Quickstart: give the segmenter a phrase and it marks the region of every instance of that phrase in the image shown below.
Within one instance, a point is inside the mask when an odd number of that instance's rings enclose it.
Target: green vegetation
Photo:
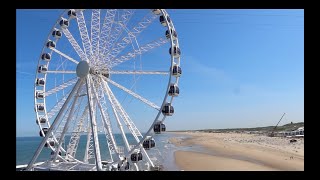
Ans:
[[[187,131],[192,132],[196,131],[203,132],[210,132],[208,133],[215,132],[232,132],[230,131],[236,132],[247,131],[252,132],[257,131],[265,133],[272,132],[275,126],[267,126],[265,127],[245,128],[239,128],[221,129],[211,129],[193,130],[189,130],[173,131],[170,132],[185,132]],[[276,127],[275,132],[282,131],[290,131],[298,129],[300,127],[304,126],[304,122],[300,122],[296,123],[291,123]]]

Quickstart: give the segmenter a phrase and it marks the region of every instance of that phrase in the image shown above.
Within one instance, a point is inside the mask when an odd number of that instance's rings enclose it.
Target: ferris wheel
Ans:
[[[167,11],[162,9],[141,9],[137,10],[129,9],[113,9],[101,10],[70,9],[64,10],[51,29],[42,49],[37,66],[34,90],[34,106],[36,117],[36,123],[40,129],[39,134],[43,139],[25,170],[68,170],[72,171],[133,170],[158,170],[161,166],[152,150],[157,148],[155,137],[167,130],[164,121],[167,116],[172,116],[174,112],[173,99],[179,95],[178,81],[181,75],[180,58],[181,52],[179,46],[177,33]],[[48,160],[42,163],[36,163],[39,156],[44,151],[50,151]]]

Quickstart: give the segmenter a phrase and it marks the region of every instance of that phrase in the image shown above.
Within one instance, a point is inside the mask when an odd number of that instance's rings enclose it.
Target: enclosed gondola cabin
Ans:
[[[156,15],[160,15],[161,14],[161,10],[159,9],[152,9],[152,13]]]
[[[38,103],[36,106],[36,111],[41,112],[45,111],[44,110],[44,104],[42,103]]]
[[[53,140],[49,140],[49,143],[45,143],[44,147],[49,147],[49,145],[52,146],[54,146],[55,142]]]
[[[42,128],[42,131],[40,129],[39,133],[40,137],[45,137],[48,131],[48,128]],[[41,132],[43,131],[43,133]]]
[[[179,87],[175,84],[171,84],[169,89],[169,93],[168,91],[169,96],[174,96],[174,97],[179,95]]]
[[[153,168],[151,165],[150,170],[153,171],[162,171],[163,170],[163,166],[161,165],[155,165]]]
[[[166,127],[165,124],[161,124],[160,128],[161,126],[161,131],[164,132],[166,131]]]
[[[161,15],[159,19],[161,24],[166,27],[167,25],[167,23],[164,15]],[[168,23],[170,23],[170,18],[171,17],[167,16]]]
[[[45,61],[50,61],[51,59],[51,55],[48,53],[44,53],[41,55],[41,59]]]
[[[62,36],[61,30],[60,32],[58,29],[56,29],[52,32],[52,36],[56,38],[57,39],[61,38]]]
[[[76,13],[75,9],[70,9],[68,12],[68,17],[71,19],[76,18]]]
[[[49,41],[46,43],[46,47],[49,48],[55,48],[56,47],[56,43],[53,41]]]
[[[176,31],[175,31],[171,29],[172,37],[173,35],[173,40],[176,40],[177,39],[177,35]],[[166,38],[169,39],[170,38],[170,34],[168,29],[165,34]]]
[[[44,97],[44,92],[40,90],[36,91],[36,98],[39,99],[43,99]]]
[[[142,156],[143,157],[141,152],[139,152],[138,155],[138,161],[141,161],[142,160]]]
[[[164,105],[162,109],[162,113],[167,116],[172,116],[174,112],[174,110],[173,106],[169,103],[168,103]]]
[[[156,123],[154,126],[154,131],[156,134],[160,134],[162,132],[166,131],[166,127],[165,124],[161,123]]]
[[[37,119],[36,122],[38,126],[40,121],[41,125],[42,124],[46,123],[47,121],[45,117],[41,117],[40,119],[39,117],[39,122]]]
[[[179,47],[175,46],[174,45],[173,52],[173,56],[176,58],[180,57],[181,53],[181,51]],[[169,51],[170,56],[172,54],[172,50],[170,46]]]
[[[54,151],[51,151],[50,155],[51,154],[52,157],[55,153]],[[61,156],[62,154],[60,150],[58,154]]]
[[[63,28],[67,28],[69,25],[69,21],[67,19],[63,18],[62,18],[59,23],[62,29]]]
[[[161,125],[162,124],[158,123],[154,125],[153,129],[156,134],[160,134],[161,132]]]
[[[40,65],[38,68],[38,73],[46,73],[48,69],[46,65]]]
[[[110,74],[108,73],[103,73],[100,75],[102,75],[107,78],[111,77],[110,76]]]
[[[143,146],[146,150],[152,149],[151,148],[155,147],[155,143],[154,139],[149,138],[145,140],[144,139]]]
[[[175,64],[172,68],[172,75],[176,77],[180,77],[182,73],[181,67],[180,66],[176,64],[176,66]]]
[[[129,170],[130,168],[130,166],[129,162],[126,162],[126,164],[124,168],[125,170]]]
[[[37,78],[36,81],[36,85],[39,86],[44,86],[45,85],[45,81],[44,78]]]
[[[142,153],[140,152],[135,152],[131,154],[131,158],[130,156],[132,162],[135,163],[142,160]]]

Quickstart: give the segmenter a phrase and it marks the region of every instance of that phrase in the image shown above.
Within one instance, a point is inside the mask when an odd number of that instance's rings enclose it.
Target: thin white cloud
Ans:
[[[205,61],[202,61],[195,58],[191,56],[186,56],[182,58],[184,59],[185,63],[183,63],[182,62],[182,67],[185,64],[185,67],[187,67],[182,70],[184,70],[191,73],[195,73],[202,76],[204,77],[202,78],[214,80],[221,82],[227,83],[231,83],[233,82],[232,78],[228,75],[221,69],[204,64]]]
[[[34,74],[28,72],[24,72],[16,70],[17,73],[30,75],[34,76]]]

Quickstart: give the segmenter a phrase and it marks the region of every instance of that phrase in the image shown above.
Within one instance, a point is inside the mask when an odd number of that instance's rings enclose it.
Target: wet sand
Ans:
[[[169,141],[177,146],[184,147],[201,146],[204,150],[190,151],[177,150],[174,154],[176,163],[180,169],[192,171],[205,170],[211,171],[214,170],[222,171],[226,170],[235,171],[272,171],[276,170],[285,171],[304,171],[304,139],[297,139],[298,141],[294,143],[289,143],[290,138],[270,137],[263,135],[232,133],[202,133],[198,132],[194,133],[178,133],[182,135],[188,135],[192,138],[180,139],[182,138],[171,138]]]

